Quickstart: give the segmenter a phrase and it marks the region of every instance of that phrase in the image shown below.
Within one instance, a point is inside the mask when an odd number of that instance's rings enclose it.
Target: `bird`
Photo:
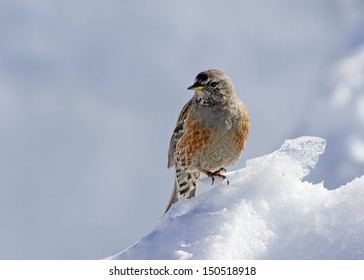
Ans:
[[[212,178],[212,185],[217,176],[230,183],[222,172],[226,172],[225,168],[234,164],[241,156],[245,148],[250,128],[250,120],[247,108],[238,96],[231,80],[224,72],[214,69],[210,69],[201,72],[197,75],[193,84],[186,89],[194,91],[194,95],[184,106],[180,113],[170,140],[168,155],[168,168],[174,167],[175,173],[173,190],[165,211],[166,214],[172,205],[182,197],[189,199],[196,195],[198,182],[202,173]]]

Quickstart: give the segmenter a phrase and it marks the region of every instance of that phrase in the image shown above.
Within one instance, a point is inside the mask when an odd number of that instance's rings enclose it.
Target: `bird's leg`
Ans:
[[[226,169],[223,167],[221,168],[216,171],[212,172],[207,170],[201,169],[199,170],[203,173],[207,175],[207,176],[212,178],[212,185],[214,184],[215,176],[220,177],[224,180],[226,179],[228,185],[229,185],[229,181],[225,175],[221,174],[222,170],[224,172],[226,172]]]

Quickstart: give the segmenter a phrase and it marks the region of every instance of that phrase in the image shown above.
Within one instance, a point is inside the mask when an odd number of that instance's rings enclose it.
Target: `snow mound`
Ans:
[[[364,207],[364,176],[334,190],[327,190],[322,183],[314,184],[302,180],[316,164],[320,154],[324,153],[326,141],[316,137],[303,137],[292,140],[286,140],[280,149],[268,155],[248,161],[246,168],[227,174],[231,185],[217,178],[213,187],[210,178],[201,179],[198,195],[194,199],[178,201],[167,214],[162,217],[152,231],[132,246],[109,259],[364,259],[364,216],[361,211]]]

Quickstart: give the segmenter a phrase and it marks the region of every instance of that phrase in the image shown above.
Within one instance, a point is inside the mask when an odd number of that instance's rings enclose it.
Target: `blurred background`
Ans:
[[[101,259],[122,251],[149,232],[161,216],[171,193],[173,182],[173,170],[166,169],[169,140],[180,110],[194,92],[186,91],[200,71],[210,68],[220,69],[231,77],[251,116],[251,132],[244,157],[229,171],[244,167],[246,160],[272,152],[279,148],[285,139],[306,135],[321,136],[329,142],[316,168],[306,179],[315,182],[323,182],[328,189],[334,189],[364,173],[364,0],[348,0],[200,1],[187,0],[183,1],[158,0],[154,1],[28,0],[0,0],[0,259]]]

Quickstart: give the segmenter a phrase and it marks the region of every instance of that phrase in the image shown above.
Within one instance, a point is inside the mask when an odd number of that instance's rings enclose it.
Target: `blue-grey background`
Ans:
[[[14,0],[0,0],[0,259],[100,259],[117,253],[134,243],[151,229],[162,214],[173,186],[173,171],[166,168],[169,139],[179,112],[192,93],[186,90],[197,73],[208,68],[217,68],[230,75],[241,97],[249,108],[251,119],[251,132],[246,151],[241,161],[229,170],[243,167],[248,159],[266,154],[278,149],[285,139],[306,135],[320,136],[328,140],[327,150],[309,180],[323,181],[330,190],[364,174],[364,50],[364,1],[354,0],[196,1],[158,1]]]

